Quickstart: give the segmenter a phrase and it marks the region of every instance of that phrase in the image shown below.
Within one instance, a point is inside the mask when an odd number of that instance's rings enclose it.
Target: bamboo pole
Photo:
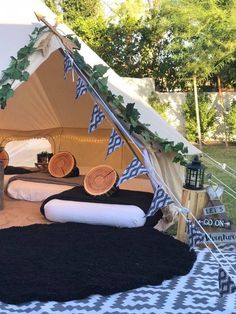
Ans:
[[[219,75],[217,76],[217,80],[219,95],[219,100],[221,101],[219,101],[221,108],[222,111],[223,125],[225,137],[225,146],[228,147],[228,134],[226,124],[225,112],[224,99],[222,89],[221,80]]]
[[[195,103],[196,116],[197,128],[198,138],[200,151],[201,149],[202,151],[202,146],[201,129],[200,123],[199,106],[198,101],[197,86],[197,82],[196,75],[194,75],[193,78],[194,95]]]

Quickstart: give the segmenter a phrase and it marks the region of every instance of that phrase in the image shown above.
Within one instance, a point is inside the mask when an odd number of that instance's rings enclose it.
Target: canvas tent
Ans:
[[[39,49],[30,56],[30,64],[27,69],[30,74],[29,81],[22,83],[18,81],[13,84],[15,95],[9,99],[7,107],[0,111],[0,142],[3,147],[9,141],[33,138],[47,138],[51,143],[53,152],[64,151],[70,151],[75,157],[80,168],[85,171],[98,164],[106,163],[114,167],[119,174],[124,170],[133,157],[128,146],[124,145],[105,160],[106,151],[112,126],[112,119],[106,119],[94,133],[88,135],[88,127],[95,100],[88,92],[75,100],[76,79],[74,82],[71,73],[64,80],[64,57],[63,52],[64,46],[56,35],[52,37],[45,55]],[[41,26],[33,12],[37,12],[46,17],[47,21],[53,25],[55,24],[55,15],[39,0],[8,0],[1,4],[0,17],[0,34],[1,50],[0,73],[8,67],[11,56],[16,56],[18,50],[28,43],[30,34],[36,26]],[[140,113],[140,121],[145,124],[149,124],[149,130],[164,139],[168,139],[177,143],[181,142],[188,147],[189,154],[197,154],[201,152],[190,143],[172,127],[167,124],[155,111],[136,94],[128,84],[111,69],[104,75],[108,77],[108,88],[116,95],[124,96],[124,104],[133,103]],[[149,151],[151,158],[151,166],[148,171],[150,175],[160,180],[159,176],[164,180],[176,197],[180,198],[181,189],[183,178],[184,168],[178,164],[172,162],[173,154],[164,152],[158,149],[156,151],[145,145],[145,141],[141,139],[141,146]],[[86,63],[92,66],[105,63],[86,45],[79,39],[81,46],[79,53],[84,57]],[[73,34],[71,30],[61,23],[57,28],[58,32],[63,35]],[[135,146],[129,138],[128,140],[135,151]]]

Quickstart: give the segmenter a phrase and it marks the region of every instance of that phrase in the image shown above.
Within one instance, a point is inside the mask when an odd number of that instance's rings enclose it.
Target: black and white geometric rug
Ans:
[[[110,313],[115,314],[189,314],[236,314],[236,293],[219,298],[218,285],[218,265],[214,258],[208,250],[205,249],[198,252],[198,257],[191,271],[188,275],[165,281],[159,286],[147,286],[126,292],[120,293],[105,297],[97,295],[92,296],[86,299],[78,301],[77,300],[62,303],[54,302],[32,302],[20,305],[12,305],[0,303],[0,314],[22,313],[39,314],[96,314],[94,313],[106,314]],[[224,254],[232,264],[236,267],[236,251],[225,251]]]

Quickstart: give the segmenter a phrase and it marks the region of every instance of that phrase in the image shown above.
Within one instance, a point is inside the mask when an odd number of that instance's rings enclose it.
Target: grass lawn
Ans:
[[[205,153],[215,160],[221,163],[224,163],[236,171],[236,145],[226,148],[224,144],[209,144],[203,146],[203,152]],[[207,166],[206,175],[210,173],[214,175],[226,184],[232,189],[236,192],[236,179],[225,173],[222,169],[218,169],[212,162],[209,162],[209,158],[203,157],[201,159],[204,165]],[[230,196],[224,191],[222,201],[225,206],[228,217],[232,220],[235,229],[236,227],[236,200]],[[176,235],[177,229],[176,223],[167,230],[168,234],[172,235]],[[208,184],[207,178],[205,178],[205,184]],[[213,178],[211,179],[216,182]],[[212,184],[210,181],[209,184]],[[221,184],[217,182],[219,185]]]
[[[218,144],[214,145],[210,144],[208,145],[204,145],[203,152],[207,154],[219,162],[224,163],[236,171],[236,145],[232,145],[226,148],[224,144]],[[221,169],[219,169],[211,163],[209,162],[207,158],[203,157],[202,159],[203,163],[208,167],[206,173],[214,174],[217,178],[221,180],[235,191],[236,191],[236,177],[234,178],[227,174]],[[233,221],[234,226],[236,226],[236,200],[230,196],[224,191],[223,198],[223,203],[229,216]],[[205,183],[207,184],[207,179],[205,179]],[[217,181],[212,178],[213,181],[217,182]]]

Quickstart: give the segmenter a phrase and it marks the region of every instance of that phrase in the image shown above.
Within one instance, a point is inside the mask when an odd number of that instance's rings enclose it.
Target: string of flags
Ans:
[[[234,282],[224,269],[219,265],[218,273],[219,293],[220,297],[222,297],[227,294],[230,294],[236,292],[236,287]],[[188,219],[187,222],[187,230],[188,242],[190,249],[192,249],[197,245],[205,242],[205,236],[204,234],[192,221]]]
[[[152,202],[149,210],[146,216],[151,216],[155,214],[158,210],[168,205],[173,202],[168,194],[164,190],[160,185],[157,185],[154,194]],[[148,173],[147,169],[143,166],[137,157],[135,157],[127,167],[118,181],[117,186],[118,186],[124,182],[140,175]],[[94,132],[103,121],[105,118],[103,111],[99,107],[99,105],[95,103],[93,109],[89,126],[88,133]],[[119,148],[124,145],[124,141],[115,129],[116,128],[112,128],[110,136],[106,156],[107,157]],[[88,91],[88,86],[86,82],[79,76],[76,85],[76,99],[77,99]],[[66,78],[66,74],[73,69],[73,60],[65,50],[64,57],[64,78]]]

